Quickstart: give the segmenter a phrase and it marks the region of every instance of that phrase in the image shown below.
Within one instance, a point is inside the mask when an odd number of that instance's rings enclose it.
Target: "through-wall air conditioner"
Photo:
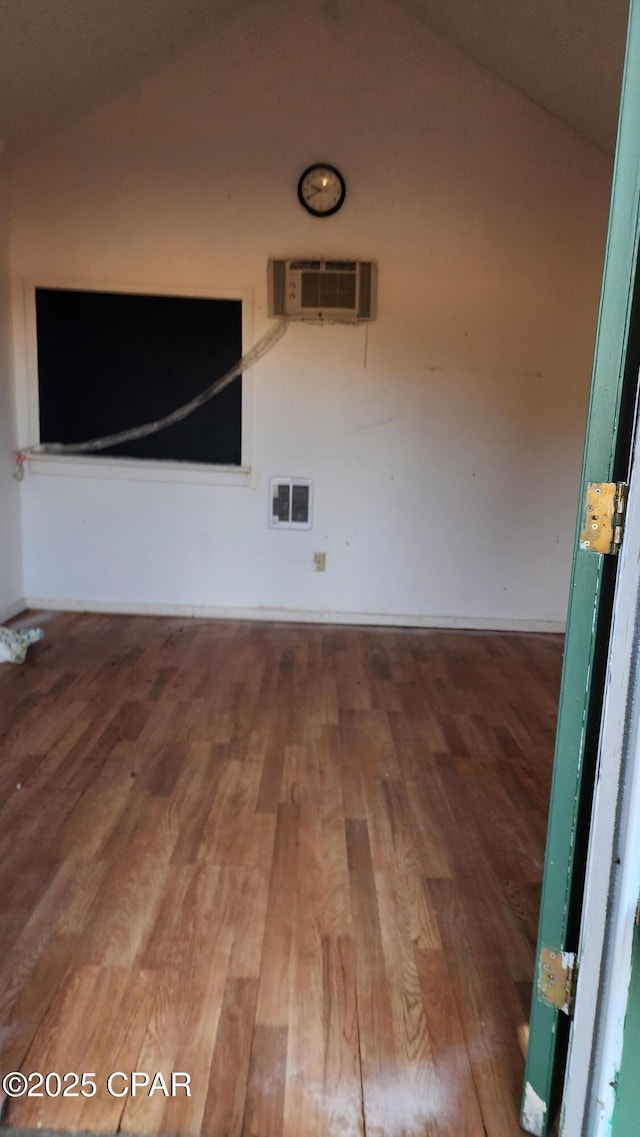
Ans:
[[[376,298],[377,266],[375,262],[331,259],[305,259],[286,260],[270,259],[268,263],[268,303],[270,316],[317,322],[356,322],[375,319],[376,314]]]

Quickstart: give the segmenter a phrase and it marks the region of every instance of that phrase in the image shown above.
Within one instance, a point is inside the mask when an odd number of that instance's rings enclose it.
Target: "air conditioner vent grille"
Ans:
[[[372,266],[371,262],[362,262],[360,269],[360,316],[364,319],[370,319],[373,314],[372,301],[373,297],[372,286]]]
[[[301,303],[303,309],[344,309],[355,308],[356,302],[356,273],[323,271],[325,272],[305,272],[302,277],[302,292]]]
[[[304,258],[287,260],[274,258],[268,261],[268,311],[270,316],[313,322],[355,323],[376,318],[377,262],[340,259],[333,260]]]

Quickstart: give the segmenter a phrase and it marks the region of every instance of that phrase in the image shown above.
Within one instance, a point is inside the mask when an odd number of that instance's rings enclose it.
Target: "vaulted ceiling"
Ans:
[[[7,151],[24,149],[170,61],[197,38],[212,35],[243,8],[249,8],[260,0],[0,0],[0,137]],[[400,7],[604,150],[613,151],[629,0],[393,0]],[[365,8],[366,0],[269,0],[275,11],[285,11],[294,3],[320,3],[335,20],[343,9]]]

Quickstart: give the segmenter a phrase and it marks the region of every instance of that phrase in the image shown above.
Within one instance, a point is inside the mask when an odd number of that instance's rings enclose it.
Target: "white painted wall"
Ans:
[[[0,161],[0,459],[0,622],[20,609],[23,593],[19,485],[12,477],[12,453],[17,447],[17,441],[12,374],[10,299],[9,242],[8,220],[9,216],[7,172]]]
[[[20,159],[14,169],[13,260],[17,292],[23,282],[135,289],[250,290],[254,297],[254,336],[266,330],[266,258],[302,254],[373,258],[379,261],[379,319],[367,328],[296,326],[253,374],[252,480],[246,487],[93,478],[33,473],[24,481],[25,591],[32,598],[127,609],[139,605],[281,610],[495,626],[551,626],[564,620],[609,187],[610,160],[553,118],[435,38],[386,0],[365,5],[299,5],[291,17],[270,19],[267,4],[183,56],[167,70]],[[294,474],[315,479],[315,525],[311,532],[280,533],[267,528],[267,483],[272,474]],[[347,177],[345,208],[332,219],[311,219],[296,202],[299,171],[315,160],[332,161]],[[15,325],[23,444],[27,439],[23,315],[18,304]],[[315,550],[327,552],[326,574],[312,572]]]

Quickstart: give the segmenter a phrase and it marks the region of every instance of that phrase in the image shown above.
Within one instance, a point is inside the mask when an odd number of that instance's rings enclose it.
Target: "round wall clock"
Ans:
[[[345,181],[337,169],[325,163],[316,163],[309,167],[302,173],[298,182],[298,197],[300,202],[307,211],[314,216],[329,216],[336,213],[341,207],[344,201],[346,193]]]

